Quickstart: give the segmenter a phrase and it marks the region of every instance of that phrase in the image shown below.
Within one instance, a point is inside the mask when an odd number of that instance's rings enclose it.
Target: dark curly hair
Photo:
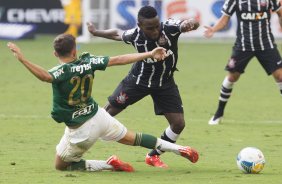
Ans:
[[[148,19],[153,18],[157,16],[157,12],[155,8],[151,6],[145,6],[141,8],[138,13],[138,19],[139,23],[142,19]]]

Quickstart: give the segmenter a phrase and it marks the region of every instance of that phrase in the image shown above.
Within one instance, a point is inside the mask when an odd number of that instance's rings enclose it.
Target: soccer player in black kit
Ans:
[[[213,27],[205,26],[206,29],[204,35],[208,38],[212,37],[214,33],[224,28],[228,23],[233,13],[235,12],[238,21],[236,42],[235,43],[232,54],[225,68],[228,72],[222,84],[220,94],[218,108],[214,115],[209,122],[210,125],[217,125],[221,120],[223,116],[226,103],[231,95],[234,83],[238,80],[240,76],[244,71],[251,58],[256,57],[268,75],[272,74],[280,90],[282,96],[282,60],[274,40],[270,25],[271,12],[275,12],[278,14],[280,26],[282,27],[282,8],[279,0],[226,0],[223,6],[222,11],[223,14],[217,23]]]
[[[150,51],[158,46],[166,48],[168,57],[163,61],[158,63],[149,58],[133,65],[129,73],[121,82],[113,93],[108,99],[108,103],[104,108],[113,116],[119,113],[129,105],[132,105],[149,94],[152,98],[154,103],[155,115],[164,115],[170,124],[163,133],[161,138],[170,142],[175,143],[185,126],[183,111],[182,102],[177,85],[175,83],[173,75],[177,68],[176,68],[178,57],[178,47],[177,45],[178,39],[181,33],[191,31],[198,28],[199,24],[195,19],[181,20],[170,19],[165,22],[160,22],[157,12],[152,6],[143,6],[138,13],[138,27],[124,31],[123,34],[119,34],[119,30],[115,29],[103,30],[96,30],[93,24],[88,23],[88,31],[94,36],[96,36],[119,41],[123,41],[128,44],[132,44],[139,53],[142,52]],[[145,162],[149,165],[156,167],[167,168],[168,166],[160,160],[159,156],[164,152],[161,150],[155,149],[146,155]],[[196,152],[196,150],[191,149],[191,153]]]

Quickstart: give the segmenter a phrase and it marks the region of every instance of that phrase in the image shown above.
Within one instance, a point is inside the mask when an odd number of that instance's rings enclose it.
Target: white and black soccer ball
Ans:
[[[237,157],[237,165],[239,169],[245,173],[249,173],[254,174],[259,173],[264,168],[265,162],[265,158],[262,152],[262,151],[257,148],[253,147],[246,147],[240,151]]]

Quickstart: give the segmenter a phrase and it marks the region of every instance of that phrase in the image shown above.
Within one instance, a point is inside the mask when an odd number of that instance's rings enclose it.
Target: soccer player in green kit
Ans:
[[[98,171],[102,170],[125,171],[130,172],[134,171],[133,167],[129,164],[122,161],[115,155],[111,156],[108,160],[83,160],[81,156],[100,138],[107,141],[116,141],[123,144],[135,146],[140,146],[151,149],[156,148],[160,148],[165,151],[173,152],[186,158],[192,161],[198,160],[198,154],[196,150],[192,149],[188,146],[182,146],[171,143],[147,134],[139,133],[135,133],[126,129],[126,127],[117,120],[111,116],[102,108],[101,109],[91,96],[92,87],[95,70],[104,70],[110,66],[127,64],[139,61],[148,58],[152,58],[158,61],[162,60],[167,56],[164,48],[159,47],[149,52],[129,54],[112,57],[101,56],[97,56],[87,53],[82,53],[78,58],[77,55],[75,38],[68,34],[63,34],[56,37],[53,43],[54,50],[54,54],[59,60],[60,64],[48,71],[26,59],[20,49],[16,44],[9,42],[7,45],[17,59],[35,76],[42,81],[52,83],[53,93],[53,109],[51,113],[53,119],[57,122],[66,124],[65,132],[56,148],[55,168],[58,170],[75,170]]]

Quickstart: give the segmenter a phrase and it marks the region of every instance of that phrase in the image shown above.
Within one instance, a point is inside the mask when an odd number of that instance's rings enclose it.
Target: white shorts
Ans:
[[[67,127],[65,128],[65,132],[59,143],[56,147],[57,155],[60,156],[63,161],[68,162],[76,162],[80,161],[83,154],[100,138],[107,141],[118,141],[124,137],[127,132],[126,127],[117,120],[107,113],[103,108],[99,107],[97,112],[95,116],[94,116],[83,124],[83,125],[76,129],[71,129]]]

